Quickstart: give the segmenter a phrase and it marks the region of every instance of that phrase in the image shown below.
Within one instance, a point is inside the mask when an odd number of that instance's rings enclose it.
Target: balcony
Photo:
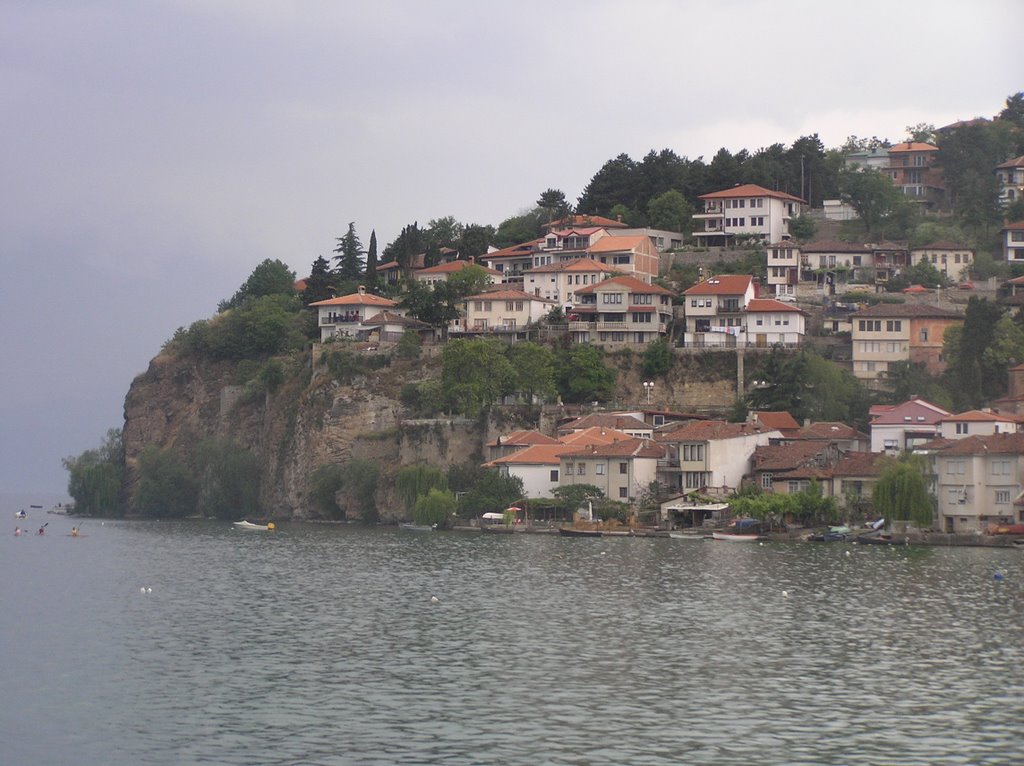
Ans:
[[[587,331],[595,329],[597,322],[575,321],[570,321],[568,324],[568,331]]]
[[[627,327],[627,322],[620,322],[598,321],[596,324],[596,329],[601,330],[626,331]]]
[[[360,323],[363,318],[359,316],[331,315],[320,317],[320,326],[327,326]]]

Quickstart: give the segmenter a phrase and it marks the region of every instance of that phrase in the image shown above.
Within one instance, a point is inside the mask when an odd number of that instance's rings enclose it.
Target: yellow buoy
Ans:
[[[268,522],[267,527],[268,531],[272,531],[276,529],[275,524],[272,522]]]

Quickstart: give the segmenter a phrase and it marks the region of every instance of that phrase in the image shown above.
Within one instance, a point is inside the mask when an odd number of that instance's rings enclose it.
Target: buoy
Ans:
[[[783,589],[782,594],[783,598],[788,598],[789,596],[788,591],[784,590]]]
[[[851,554],[851,553],[848,549],[845,553],[848,558]]]
[[[147,593],[151,593],[152,592],[152,588],[151,587],[147,587],[146,591]]]
[[[272,531],[276,529],[274,522],[268,522],[267,527],[268,531]]]
[[[431,603],[439,603],[439,599],[435,596],[432,595],[431,598]]]
[[[601,555],[606,555],[606,551],[601,551]]]
[[[1000,571],[996,571],[994,574],[994,579],[997,581],[1001,581],[1005,578],[1004,577],[1003,573]]]
[[[140,587],[140,593],[144,593],[146,592],[146,588],[143,586],[144,587]]]

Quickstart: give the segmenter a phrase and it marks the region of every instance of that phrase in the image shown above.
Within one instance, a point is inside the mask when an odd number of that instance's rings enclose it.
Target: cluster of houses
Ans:
[[[931,467],[930,480],[935,509],[934,529],[957,534],[983,533],[999,526],[1024,522],[1024,364],[1010,370],[1010,395],[998,404],[1006,409],[952,413],[917,397],[897,405],[873,407],[868,435],[840,422],[797,423],[788,412],[753,412],[744,423],[732,423],[696,415],[647,409],[587,415],[564,422],[553,436],[534,431],[518,431],[503,435],[488,445],[489,459],[484,466],[522,480],[525,498],[553,498],[557,488],[580,484],[597,486],[607,498],[636,505],[655,483],[672,497],[660,505],[660,521],[665,527],[696,526],[718,519],[728,497],[750,482],[764,492],[790,494],[806,491],[813,481],[852,518],[863,514],[888,457],[907,452],[923,455]]]

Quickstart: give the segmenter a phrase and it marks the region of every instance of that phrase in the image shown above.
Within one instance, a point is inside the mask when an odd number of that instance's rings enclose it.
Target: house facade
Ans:
[[[936,166],[935,161],[939,151],[937,146],[921,142],[904,142],[890,147],[888,151],[888,165],[885,170],[897,188],[905,195],[929,207],[941,205],[945,200],[945,187],[940,169]]]
[[[854,376],[871,386],[884,387],[890,367],[897,362],[908,361],[922,365],[932,374],[940,374],[946,367],[942,356],[943,340],[946,328],[963,322],[963,316],[952,311],[932,306],[906,303],[902,304],[879,304],[854,313],[850,317],[852,325],[851,335]]]
[[[748,345],[763,348],[779,345],[790,347],[799,346],[803,341],[805,334],[807,313],[793,305],[772,299],[755,299],[749,301],[744,312],[744,337],[740,337]]]
[[[562,306],[568,312],[574,301],[575,292],[581,288],[598,284],[616,273],[614,268],[588,258],[578,258],[573,260],[534,267],[523,274],[523,291],[550,300]]]
[[[1019,263],[1024,262],[1024,221],[1009,224],[1003,227],[1001,231],[1002,239],[1003,257],[1006,262],[1011,263]]]
[[[870,425],[871,451],[896,455],[904,451],[910,451],[941,436],[941,421],[952,414],[938,406],[916,397],[895,406],[881,405],[872,406],[869,411]]]
[[[413,273],[413,278],[417,281],[430,286],[445,282],[454,274],[461,273],[464,269],[475,267],[486,274],[488,283],[493,283],[501,279],[502,273],[477,263],[472,256],[465,260],[455,260],[446,262],[430,267],[418,270]]]
[[[693,234],[694,240],[701,245],[725,245],[734,243],[739,238],[756,238],[764,242],[779,242],[790,238],[789,226],[792,219],[798,216],[807,205],[806,201],[792,195],[769,190],[754,184],[745,184],[732,188],[699,196],[704,208],[692,217],[698,225]]]
[[[562,453],[560,457],[560,486],[569,486],[575,484],[591,484],[601,489],[605,497],[622,502],[634,502],[657,478],[658,462],[666,452],[663,446],[651,440],[631,438],[604,445],[595,445]]]
[[[828,295],[833,295],[861,272],[872,265],[871,253],[864,245],[828,240],[816,240],[800,246],[801,278],[805,280],[812,280]]]
[[[572,340],[577,343],[591,343],[601,345],[643,345],[667,334],[668,324],[672,318],[672,292],[659,286],[647,283],[633,276],[618,276],[575,290],[568,326]]]
[[[464,300],[465,332],[471,333],[498,332],[517,332],[542,319],[556,304],[552,301],[514,289],[498,289],[493,291],[470,296]]]
[[[749,302],[756,297],[756,286],[751,276],[742,275],[722,275],[705,280],[684,291],[685,332],[684,341],[685,346],[708,347],[735,347],[741,334],[745,334],[744,312]]]
[[[973,249],[948,241],[938,241],[922,247],[910,250],[910,260],[911,266],[915,266],[922,262],[927,262],[954,282],[959,282],[968,280],[970,276],[970,269],[974,259]]]
[[[781,296],[795,296],[801,275],[801,250],[794,241],[784,241],[771,244],[766,249],[766,282],[768,291],[770,295],[777,298]]]
[[[996,525],[1024,522],[1024,509],[1021,505],[1021,478],[1024,473],[1024,434],[1013,433],[984,436],[969,436],[936,449],[933,454],[933,473],[936,479],[938,527],[941,531],[953,533],[981,533]]]
[[[359,287],[356,293],[312,303],[308,305],[317,309],[320,332],[322,342],[341,336],[359,337],[367,335],[372,328],[364,324],[364,321],[385,311],[395,315],[404,315],[403,309],[398,308],[395,301],[368,293],[363,285]]]
[[[744,477],[751,471],[751,457],[758,446],[767,446],[772,439],[782,439],[782,432],[765,428],[755,423],[727,423],[723,421],[692,421],[655,437],[668,450],[659,469],[659,481],[672,490],[691,492],[695,490],[710,490],[724,495],[739,489]]]
[[[1024,198],[1024,156],[1020,156],[996,166],[996,174],[999,187],[999,195],[1000,203],[1005,206]]]
[[[945,439],[952,440],[965,438],[969,436],[988,436],[997,434],[1016,433],[1019,429],[1020,422],[1015,416],[999,414],[990,411],[972,410],[945,418],[941,421],[940,436]]]

